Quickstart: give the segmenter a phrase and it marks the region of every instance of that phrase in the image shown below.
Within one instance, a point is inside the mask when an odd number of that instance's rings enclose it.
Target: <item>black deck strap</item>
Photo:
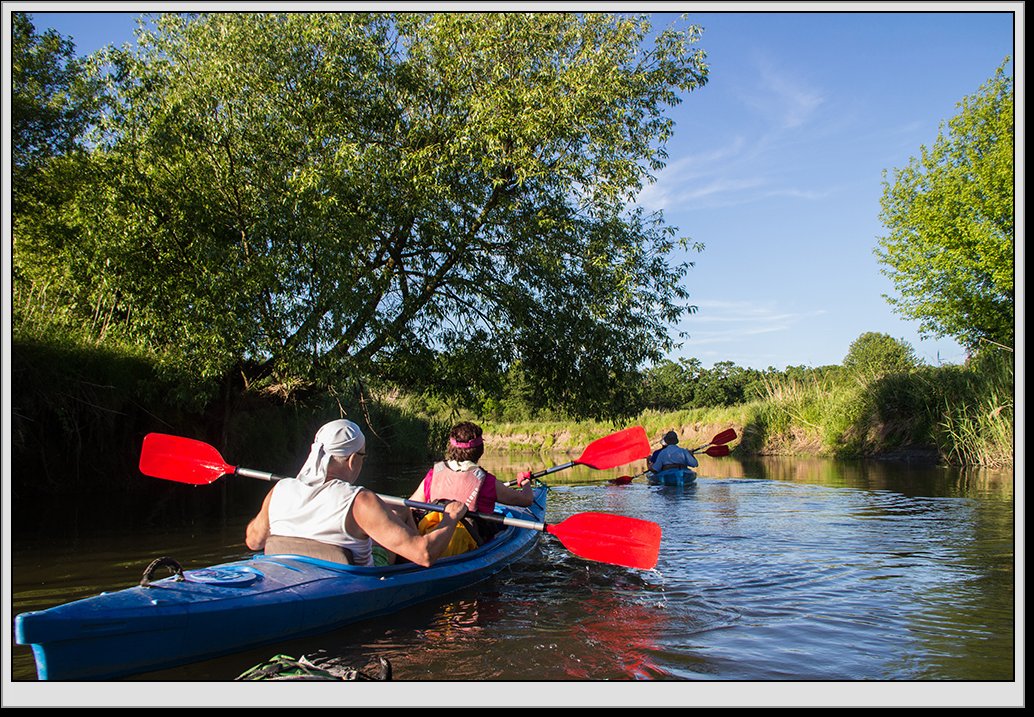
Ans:
[[[144,572],[140,584],[141,587],[150,587],[150,583],[156,570],[162,567],[168,568],[171,574],[175,575],[177,581],[182,581],[185,579],[180,565],[174,558],[162,556],[151,562]]]

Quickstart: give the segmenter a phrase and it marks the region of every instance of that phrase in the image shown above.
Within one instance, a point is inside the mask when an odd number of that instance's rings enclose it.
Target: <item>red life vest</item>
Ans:
[[[442,499],[459,501],[465,503],[470,511],[490,513],[494,510],[496,499],[495,476],[480,469],[475,469],[460,471],[452,470],[445,462],[437,462],[424,482],[424,492],[425,502],[434,502]]]

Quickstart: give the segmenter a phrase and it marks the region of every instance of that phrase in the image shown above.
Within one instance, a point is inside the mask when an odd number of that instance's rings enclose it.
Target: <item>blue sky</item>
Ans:
[[[909,342],[925,363],[962,363],[966,354],[953,340],[921,340],[917,323],[901,319],[882,296],[895,292],[873,253],[884,230],[878,218],[884,170],[900,168],[936,139],[939,127],[957,112],[957,102],[979,90],[1005,58],[1022,51],[1022,3],[806,3],[802,5],[719,3],[661,3],[660,9],[688,13],[690,21],[704,28],[700,47],[707,52],[711,78],[705,87],[689,94],[671,114],[677,123],[666,169],[639,199],[645,206],[663,210],[667,221],[706,249],[689,257],[696,264],[685,281],[698,311],[672,330],[690,334],[671,358],[696,357],[707,367],[720,360],[755,368],[839,364],[858,335],[878,331]],[[164,4],[10,3],[7,7],[32,13],[38,32],[50,27],[73,39],[80,54],[132,40],[137,12],[162,9]],[[649,11],[652,5],[572,4],[558,8]],[[129,10],[129,13],[55,13],[37,10]],[[678,14],[656,13],[657,27],[678,21]],[[169,5],[170,9],[204,9],[207,4]],[[483,9],[506,9],[509,4],[472,5]],[[720,12],[693,12],[698,6]],[[427,8],[465,7],[462,3]]]

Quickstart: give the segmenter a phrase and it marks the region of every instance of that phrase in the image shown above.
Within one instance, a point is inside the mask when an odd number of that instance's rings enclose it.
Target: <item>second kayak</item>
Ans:
[[[688,468],[671,468],[647,474],[648,481],[652,484],[657,485],[687,485],[695,483],[697,475],[694,471]]]

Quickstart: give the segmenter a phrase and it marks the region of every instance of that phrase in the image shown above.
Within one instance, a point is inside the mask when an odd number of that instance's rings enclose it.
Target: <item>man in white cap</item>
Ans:
[[[411,521],[407,522],[374,493],[355,484],[363,465],[365,453],[365,438],[357,425],[345,418],[326,423],[317,433],[308,457],[297,477],[279,481],[267,495],[258,514],[247,526],[245,542],[250,549],[274,553],[292,553],[359,565],[374,565],[374,543],[416,564],[429,567],[447,548],[457,525],[467,511],[466,504],[454,501],[445,506],[440,529],[421,536]]]

